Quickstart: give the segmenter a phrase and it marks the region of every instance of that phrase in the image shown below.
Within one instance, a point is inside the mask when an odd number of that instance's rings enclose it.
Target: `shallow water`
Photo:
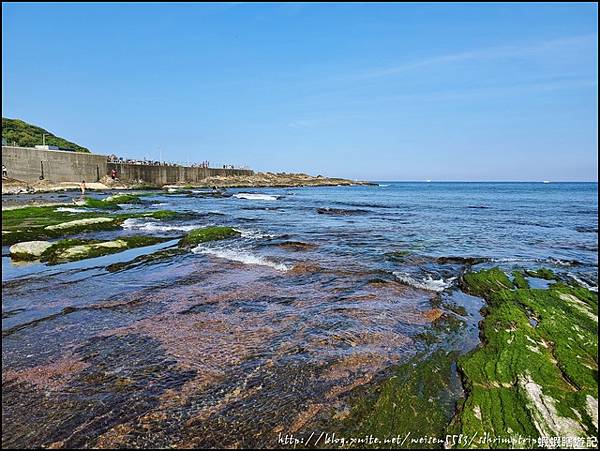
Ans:
[[[117,272],[108,272],[106,266],[173,245],[175,241],[98,258],[54,266],[40,264],[14,265],[3,248],[3,446],[276,446],[277,433],[300,431],[311,426],[311,418],[341,410],[354,388],[373,382],[389,367],[423,351],[430,352],[439,346],[464,352],[477,345],[480,299],[465,295],[455,285],[469,265],[547,267],[597,288],[597,184],[471,183],[384,183],[380,186],[229,190],[231,197],[157,194],[143,198],[155,203],[127,208],[168,209],[201,213],[196,219],[185,221],[128,220],[123,231],[95,233],[93,237],[106,239],[121,235],[148,234],[177,238],[188,229],[208,225],[229,225],[243,232],[240,238],[204,244],[184,254],[137,265]],[[426,313],[440,303],[445,315],[465,322],[458,329],[436,328]],[[435,344],[425,344],[420,337],[430,331],[444,336]],[[461,305],[468,313],[459,316],[448,305]]]

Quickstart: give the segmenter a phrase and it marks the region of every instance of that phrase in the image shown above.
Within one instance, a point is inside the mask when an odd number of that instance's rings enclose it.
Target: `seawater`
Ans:
[[[3,446],[235,446],[275,446],[278,433],[306,428],[315,417],[329,418],[341,410],[359,387],[377,382],[391,366],[438,347],[466,352],[478,344],[477,324],[483,300],[461,293],[458,282],[463,271],[499,265],[505,269],[548,267],[597,291],[598,273],[598,187],[596,183],[416,183],[381,182],[374,186],[227,190],[227,197],[206,197],[201,190],[186,194],[156,192],[145,198],[150,204],[122,206],[127,210],[167,209],[197,213],[196,218],[187,221],[127,220],[122,230],[79,235],[83,238],[110,239],[123,235],[148,234],[174,238],[160,245],[62,265],[14,264],[3,247]],[[242,232],[240,238],[203,244],[186,253],[109,273],[106,266],[171,246],[179,236],[196,227],[226,224]],[[419,338],[434,328],[426,313],[440,303],[464,306],[463,328],[446,333],[437,345],[427,345]],[[56,199],[56,195],[36,196],[43,199]]]

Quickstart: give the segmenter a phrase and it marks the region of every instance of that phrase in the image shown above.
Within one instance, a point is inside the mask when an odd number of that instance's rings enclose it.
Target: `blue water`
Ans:
[[[165,204],[160,208],[175,208],[180,210],[224,213],[211,218],[211,222],[237,226],[257,233],[257,239],[227,244],[234,250],[277,259],[278,253],[264,247],[269,242],[264,238],[300,241],[319,245],[313,256],[320,260],[346,261],[384,270],[397,269],[385,256],[391,252],[402,252],[420,256],[439,257],[455,256],[484,258],[494,262],[530,265],[549,265],[561,270],[582,274],[593,282],[597,282],[597,261],[598,195],[596,183],[410,183],[380,182],[380,186],[236,190],[232,192],[246,192],[280,196],[276,200],[227,198],[223,199],[203,199],[184,197],[156,198]],[[318,214],[318,208],[346,210],[330,214]],[[291,263],[279,254],[279,261],[284,264]]]
[[[456,286],[457,277],[467,268],[461,258],[477,258],[476,263],[485,266],[499,265],[505,269],[516,267],[549,267],[590,287],[597,287],[598,271],[598,185],[594,183],[429,183],[380,182],[376,186],[233,189],[227,191],[228,198],[202,197],[203,189],[189,195],[159,192],[144,198],[150,202],[145,206],[123,205],[125,211],[166,209],[199,213],[196,219],[176,223],[142,219],[128,220],[123,231],[94,234],[93,238],[110,239],[120,235],[143,234],[177,237],[194,228],[209,225],[229,225],[241,231],[243,238],[200,245],[183,260],[200,264],[207,260],[218,263],[227,260],[246,264],[251,268],[273,268],[282,272],[307,262],[326,268],[340,268],[398,281],[417,288],[439,291]],[[69,278],[74,269],[91,270],[100,264],[93,288],[73,284],[69,287],[76,292],[89,293],[90,299],[110,293],[125,291],[140,279],[160,280],[160,274],[154,275],[151,269],[138,271],[133,281],[130,274],[105,274],[104,266],[155,250],[162,245],[99,258],[49,267],[43,264],[13,264],[7,254],[7,247],[3,253],[3,281],[23,280],[23,286],[28,287],[25,277],[37,277],[44,284],[49,273],[53,278]],[[292,252],[278,245],[291,241],[313,245],[302,252]],[[173,270],[180,260],[162,263]],[[53,201],[56,195],[46,195],[46,199]],[[10,324],[19,320],[11,317]]]
[[[464,352],[476,347],[482,300],[462,293],[458,282],[463,271],[499,265],[505,269],[550,267],[567,281],[575,281],[597,290],[598,270],[598,184],[592,183],[412,183],[381,182],[374,186],[226,190],[226,197],[203,197],[203,190],[190,194],[153,193],[144,205],[122,206],[127,211],[167,209],[197,213],[194,219],[164,222],[150,219],[126,220],[123,230],[80,235],[85,238],[110,239],[123,235],[150,234],[176,239],[192,228],[210,225],[231,225],[243,234],[238,238],[203,244],[183,254],[110,272],[106,266],[169,246],[175,242],[63,265],[13,264],[3,247],[3,398],[8,406],[3,414],[3,441],[8,445],[46,446],[60,439],[70,446],[97,446],[96,438],[121,423],[129,433],[114,445],[151,445],[168,447],[192,439],[195,446],[234,446],[226,431],[245,423],[251,445],[270,446],[273,425],[289,426],[307,415],[306,408],[327,399],[329,404],[343,403],[344,394],[420,351],[430,351],[439,346]],[[465,324],[457,330],[435,329],[447,336],[432,346],[419,338],[434,327],[425,314],[435,305]],[[149,412],[163,419],[150,433],[138,415]],[[133,383],[127,390],[115,390],[115,383],[125,378]],[[205,419],[200,429],[187,423],[198,416]],[[461,305],[467,313],[459,316],[449,305]],[[43,195],[41,200],[56,200],[56,195]],[[530,279],[541,287],[548,282]]]

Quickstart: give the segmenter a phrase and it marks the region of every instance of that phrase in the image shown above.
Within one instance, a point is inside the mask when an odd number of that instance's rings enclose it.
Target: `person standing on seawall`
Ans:
[[[3,163],[2,166],[2,177],[5,178],[7,177],[7,169],[5,165]]]

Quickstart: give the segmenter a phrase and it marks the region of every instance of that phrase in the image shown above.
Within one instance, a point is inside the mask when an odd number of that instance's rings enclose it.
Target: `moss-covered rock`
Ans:
[[[589,407],[597,404],[598,394],[597,375],[597,326],[598,294],[580,287],[573,287],[557,283],[546,289],[510,288],[498,268],[465,275],[464,288],[471,293],[482,295],[488,303],[481,329],[483,345],[472,353],[459,359],[458,364],[468,394],[448,433],[496,437],[521,436],[536,439],[540,437],[584,437],[597,435],[597,412]],[[499,447],[503,445],[483,444],[487,447]],[[531,443],[526,447],[535,447],[537,443]],[[525,286],[520,280],[515,285]],[[481,447],[477,442],[472,446]]]
[[[2,239],[2,245],[11,245],[19,242],[54,239],[85,232],[114,230],[118,229],[125,220],[131,218],[151,218],[163,220],[190,219],[194,217],[194,213],[186,213],[164,210],[145,212],[110,214],[106,212],[92,212],[86,211],[78,212],[59,210],[54,206],[46,206],[42,207],[26,207],[2,211],[2,224],[3,228]]]
[[[100,209],[117,210],[121,209],[118,204],[114,203],[108,203],[103,200],[94,198],[87,197],[83,202],[83,206],[96,209]]]
[[[155,211],[141,214],[140,216],[147,217],[151,217],[155,219],[165,220],[184,219],[191,219],[197,216],[192,213],[187,213],[177,212],[169,210],[159,210]],[[136,216],[128,215],[128,217],[134,217]]]
[[[45,229],[47,230],[54,231],[68,229],[77,229],[91,225],[106,223],[114,223],[116,219],[112,218],[102,217],[93,218],[79,219],[65,222],[53,225],[46,226]]]
[[[109,203],[118,204],[141,203],[142,201],[139,195],[125,194],[117,194],[106,197],[102,202]]]
[[[58,206],[30,206],[26,207],[2,210],[2,230],[10,230],[43,227],[69,221],[75,219],[81,219],[101,216],[96,212],[82,212],[74,213],[70,211],[61,210]]]
[[[143,203],[139,195],[125,194],[116,194],[107,197],[103,199],[99,199],[88,197],[84,198],[83,205],[87,207],[99,209],[112,209],[116,210],[120,209],[119,204]]]
[[[522,271],[520,271],[516,270],[512,272],[513,278],[513,283],[516,288],[527,289],[529,288],[529,283],[525,277]]]
[[[165,238],[161,238],[148,236],[133,236],[129,237],[123,237],[115,240],[105,241],[73,239],[69,239],[61,240],[53,244],[42,253],[40,259],[50,264],[54,264],[91,258],[116,253],[128,249],[156,244],[165,241]]]
[[[525,273],[530,276],[547,280],[557,280],[557,277],[553,271],[547,268],[539,268],[541,269],[533,270],[526,270]]]
[[[452,367],[458,355],[440,350],[429,356],[418,355],[404,364],[396,366],[382,383],[366,387],[360,397],[360,401],[353,405],[347,416],[340,422],[330,423],[328,427],[341,436],[350,437],[361,437],[370,436],[375,437],[381,442],[357,444],[351,447],[362,448],[442,448],[439,439],[443,441],[445,428],[454,413],[454,403],[460,388],[460,382]],[[428,437],[433,438],[430,442],[423,440]]]
[[[45,241],[29,241],[27,242],[23,242],[12,245],[9,249],[10,255],[13,260],[37,260],[48,248],[52,246],[52,243]]]
[[[502,289],[508,289],[512,288],[513,284],[504,272],[498,268],[491,268],[493,269],[484,270],[477,272],[464,274],[462,278],[462,284],[463,288],[466,288],[466,291],[476,296],[484,297],[491,292]]]
[[[107,266],[106,270],[110,272],[114,272],[126,270],[147,264],[158,262],[183,254],[186,250],[179,248],[169,248],[167,249],[162,249],[156,252],[149,254],[139,256],[130,261],[114,263]]]
[[[190,232],[178,242],[180,247],[192,247],[201,243],[210,241],[221,240],[236,237],[241,235],[240,232],[230,227],[220,226],[213,226],[211,227],[207,227],[196,229]]]

